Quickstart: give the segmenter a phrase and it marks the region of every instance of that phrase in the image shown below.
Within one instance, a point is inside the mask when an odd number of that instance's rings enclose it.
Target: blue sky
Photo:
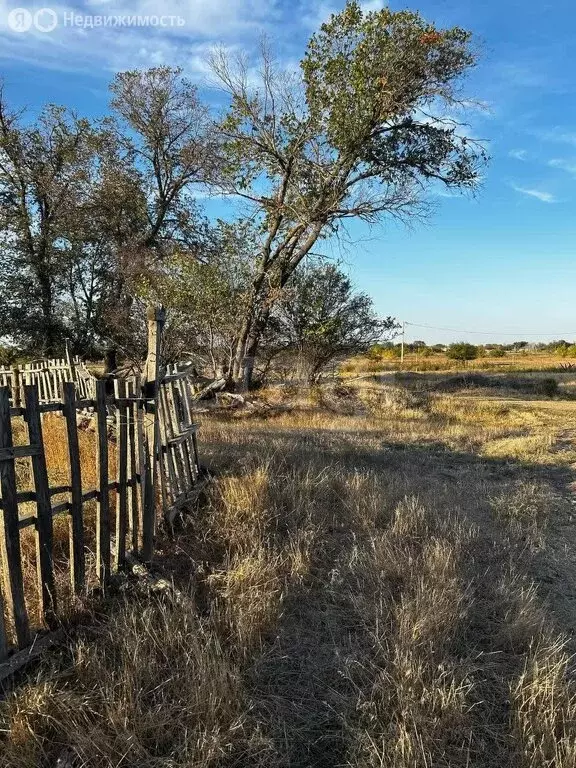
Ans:
[[[492,159],[481,187],[474,198],[432,195],[437,210],[430,220],[409,230],[391,223],[372,229],[356,224],[349,229],[349,242],[340,254],[358,286],[372,294],[379,311],[414,323],[457,330],[447,331],[409,327],[409,336],[429,341],[533,339],[564,336],[576,338],[576,85],[574,61],[576,57],[576,7],[571,0],[538,3],[515,0],[424,0],[418,3],[391,2],[393,9],[412,7],[440,25],[461,25],[475,32],[481,48],[481,62],[466,84],[466,94],[486,105],[483,109],[473,108],[466,113],[472,135],[485,140]],[[281,60],[290,65],[299,59],[309,34],[341,3],[279,0],[88,0],[67,3],[44,3],[58,14],[59,25],[51,32],[14,32],[8,26],[8,13],[17,6],[34,12],[45,5],[0,0],[0,67],[11,103],[36,111],[45,102],[64,103],[89,116],[103,115],[107,106],[107,84],[115,71],[164,63],[179,64],[204,88],[208,84],[205,57],[214,43],[251,51],[263,31],[271,37]],[[82,28],[63,26],[64,13],[103,15],[172,14],[185,20],[183,25],[156,29],[148,27]],[[380,8],[380,0],[367,0],[365,8]],[[489,335],[474,335],[468,331],[489,331]]]

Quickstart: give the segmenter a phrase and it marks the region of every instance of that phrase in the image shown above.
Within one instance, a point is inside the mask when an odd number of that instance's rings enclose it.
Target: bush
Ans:
[[[449,344],[446,354],[449,359],[464,361],[475,360],[478,356],[478,348],[474,345],[464,342],[457,343]]]

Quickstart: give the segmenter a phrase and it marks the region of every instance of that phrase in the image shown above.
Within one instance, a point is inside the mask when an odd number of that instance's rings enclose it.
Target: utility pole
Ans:
[[[404,361],[404,357],[405,335],[405,321],[402,321],[402,329],[401,350],[401,367],[403,367]]]

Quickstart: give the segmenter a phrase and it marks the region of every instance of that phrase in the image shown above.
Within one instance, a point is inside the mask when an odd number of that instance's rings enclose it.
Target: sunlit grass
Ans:
[[[0,765],[28,768],[53,764],[64,754],[87,766],[231,767],[466,768],[574,768],[576,751],[574,649],[570,629],[574,616],[566,585],[572,561],[563,554],[571,516],[570,494],[571,436],[576,424],[571,401],[515,397],[503,400],[501,391],[440,394],[362,379],[352,386],[326,387],[319,391],[269,389],[257,394],[254,408],[205,415],[200,435],[203,461],[218,472],[203,506],[190,517],[174,543],[162,542],[157,566],[198,604],[198,617],[180,605],[139,593],[112,605],[94,629],[78,630],[61,656],[54,657],[10,695],[1,710],[6,734]]]

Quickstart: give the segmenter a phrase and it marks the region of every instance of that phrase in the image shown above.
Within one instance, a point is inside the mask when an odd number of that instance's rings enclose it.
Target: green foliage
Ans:
[[[253,267],[250,257],[250,246],[253,234],[248,226],[237,227],[219,221],[217,238],[218,248],[207,263],[200,261],[185,252],[177,252],[158,263],[139,280],[138,293],[142,301],[162,304],[168,309],[168,323],[165,333],[164,357],[176,361],[183,356],[194,356],[201,363],[209,362],[215,376],[219,370],[229,370],[238,321],[245,307]]]
[[[451,359],[461,361],[468,361],[476,359],[478,356],[478,348],[474,345],[464,342],[460,342],[456,343],[450,344],[446,352],[448,358]]]
[[[284,295],[277,304],[273,318],[273,327],[277,338],[282,339],[285,347],[297,353],[302,371],[310,382],[316,381],[327,364],[339,356],[356,354],[371,350],[373,355],[385,350],[377,341],[392,334],[398,327],[393,318],[380,319],[374,311],[371,298],[367,294],[355,292],[349,278],[334,265],[300,268],[294,275]]]
[[[385,359],[398,359],[401,355],[400,347],[389,342],[384,344],[378,343],[371,346],[365,355],[371,360],[378,361]]]
[[[488,349],[488,354],[490,357],[497,358],[502,358],[506,356],[506,351],[501,347],[496,347],[489,350]]]
[[[95,152],[93,128],[88,121],[78,118],[62,107],[46,106],[33,121],[25,120],[20,112],[12,112],[5,102],[4,94],[0,91],[0,195],[2,199],[0,210],[0,229],[3,244],[0,259],[0,336],[16,339],[20,347],[50,355],[63,350],[66,313],[63,306],[68,274],[67,243],[72,224],[85,216],[86,201],[90,193]]]
[[[280,73],[268,51],[263,51],[260,83],[253,84],[246,61],[235,65],[222,50],[213,57],[213,69],[229,96],[231,106],[220,124],[225,154],[221,190],[247,200],[253,207],[252,216],[262,224],[257,260],[259,265],[252,296],[238,341],[238,360],[248,348],[253,354],[262,331],[262,320],[294,272],[319,239],[335,232],[348,217],[374,222],[389,215],[402,219],[418,216],[426,206],[424,192],[428,184],[441,182],[454,189],[474,187],[487,156],[472,138],[462,135],[445,113],[456,102],[461,78],[475,63],[470,33],[458,28],[438,29],[414,13],[385,9],[364,13],[357,2],[348,2],[341,12],[333,15],[310,40],[301,63],[303,86]]]
[[[2,345],[0,348],[0,366],[11,366],[15,364],[18,360],[20,355],[19,351],[14,347],[6,346]]]
[[[343,155],[351,154],[365,163],[373,175],[393,182],[406,171],[408,176],[437,174],[458,186],[476,182],[478,156],[471,143],[458,139],[453,128],[440,127],[414,118],[414,110],[438,100],[450,100],[454,92],[454,81],[475,64],[475,58],[470,46],[471,34],[461,28],[439,29],[425,21],[416,13],[383,9],[363,14],[358,2],[348,2],[343,12],[333,15],[310,40],[302,65],[310,115],[321,127],[331,145]]]

